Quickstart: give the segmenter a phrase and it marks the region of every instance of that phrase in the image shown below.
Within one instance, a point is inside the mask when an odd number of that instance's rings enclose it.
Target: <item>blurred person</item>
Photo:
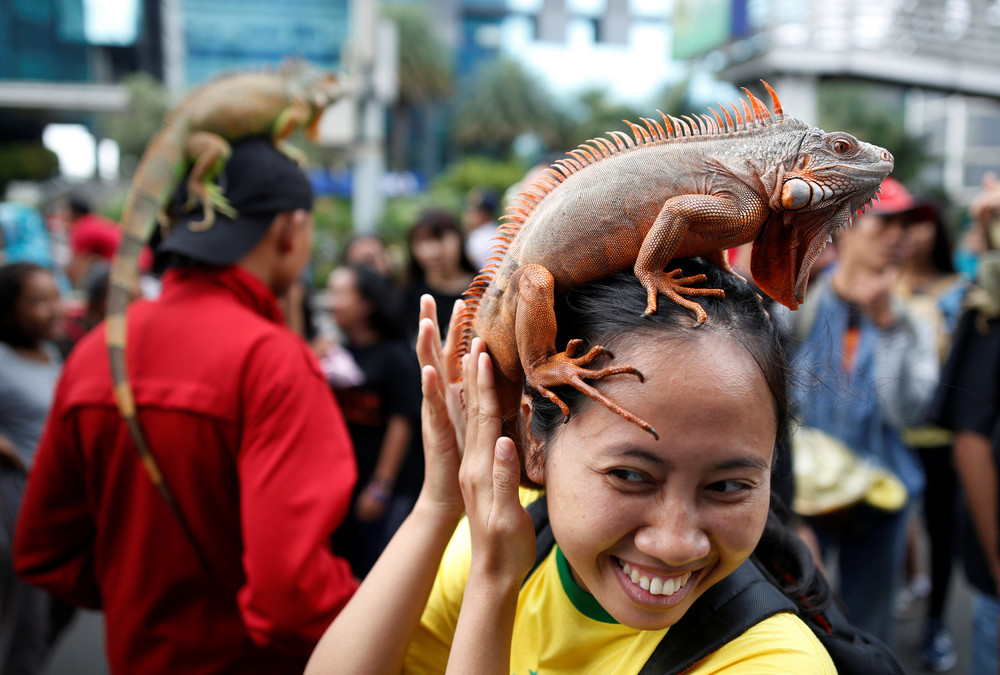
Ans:
[[[31,262],[50,270],[54,269],[55,265],[50,238],[41,215],[38,210],[26,204],[14,202],[0,202],[0,264],[23,262]]]
[[[388,248],[384,239],[376,234],[355,234],[349,239],[344,248],[343,263],[347,265],[364,265],[391,281],[394,277],[393,267],[388,254]]]
[[[420,296],[427,294],[434,298],[443,339],[455,302],[461,299],[471,284],[477,271],[464,252],[464,236],[458,220],[451,212],[443,209],[428,209],[423,212],[409,230],[407,238],[410,258],[406,285],[402,288],[401,299],[402,305],[400,313],[409,344],[414,344],[418,322]]]
[[[942,426],[953,431],[952,454],[955,468],[964,497],[960,549],[966,576],[971,585],[973,600],[971,673],[998,673],[998,627],[1000,623],[1000,482],[1000,307],[1000,260],[999,241],[991,235],[990,228],[1000,226],[1000,183],[993,175],[984,180],[983,191],[973,200],[970,211],[974,226],[990,246],[981,259],[975,284],[966,295],[966,307],[955,333],[952,346],[929,417]]]
[[[97,264],[107,265],[111,262],[122,236],[119,224],[94,212],[89,200],[80,194],[67,197],[62,208],[64,212],[64,218],[68,223],[70,256],[65,268],[66,275],[75,288],[79,288],[91,266]],[[147,273],[152,266],[152,252],[146,247],[140,256],[140,272]],[[146,284],[145,276],[139,283]],[[141,293],[145,289],[139,288],[136,293]]]
[[[952,468],[950,432],[934,424],[927,423],[904,429],[903,441],[918,452],[927,480],[920,517],[916,517],[917,528],[910,536],[910,560],[907,565],[908,578],[897,601],[896,611],[903,614],[921,597],[929,597],[919,656],[922,667],[933,672],[944,672],[954,667],[957,657],[953,641],[944,624],[944,615],[957,537],[954,527],[957,504],[957,481]],[[950,350],[952,334],[958,321],[967,281],[954,267],[951,247],[945,223],[936,204],[924,200],[915,209],[908,230],[908,246],[895,289],[914,317],[930,326],[936,337],[937,354],[942,365]],[[921,528],[926,529],[930,555],[930,577],[923,570],[918,558],[917,537]]]
[[[328,283],[331,313],[345,340],[345,351],[360,372],[360,376],[344,382],[344,368],[331,359],[323,361],[353,441],[358,468],[358,480],[350,513],[333,538],[335,549],[349,560],[356,575],[364,578],[395,531],[413,507],[423,479],[423,466],[419,427],[420,403],[420,376],[416,357],[404,341],[403,332],[394,320],[391,290],[387,280],[372,269],[362,265],[346,265],[333,270]]]
[[[108,264],[101,263],[90,266],[81,282],[81,286],[84,297],[80,311],[72,312],[67,312],[65,327],[65,338],[62,345],[64,354],[68,355],[72,348],[88,333],[105,319],[110,272],[110,268]]]
[[[912,314],[893,289],[906,249],[907,231],[917,203],[897,180],[888,177],[883,184],[881,198],[837,238],[838,261],[811,283],[804,304],[789,316],[793,334],[801,340],[793,352],[792,368],[797,372],[796,415],[803,424],[821,430],[844,443],[863,459],[889,471],[906,487],[909,502],[898,511],[886,511],[862,504],[838,511],[834,516],[809,518],[826,555],[837,555],[840,590],[851,622],[892,646],[894,635],[893,600],[901,586],[909,515],[924,490],[924,474],[916,453],[902,442],[903,428],[921,422],[938,377],[937,346],[933,332]]]
[[[463,214],[462,223],[466,233],[465,252],[473,266],[478,270],[482,269],[491,253],[493,240],[497,233],[499,225],[495,216],[499,201],[499,196],[492,190],[478,188],[468,192],[465,210]]]
[[[54,276],[48,269],[31,262],[20,262],[0,266],[0,672],[27,675],[41,673],[54,630],[51,601],[45,593],[18,580],[14,574],[12,546],[16,519],[42,430],[51,405],[62,361],[54,342],[60,335],[62,304]]]
[[[347,429],[313,354],[285,325],[276,301],[298,278],[310,256],[313,232],[311,186],[300,168],[268,140],[257,138],[235,143],[219,179],[238,218],[217,214],[213,226],[198,232],[187,225],[202,218],[201,209],[183,211],[187,193],[183,182],[173,199],[173,227],[158,251],[170,261],[159,300],[133,302],[128,314],[130,379],[138,408],[137,419],[177,504],[173,512],[145,470],[113,397],[104,323],[84,337],[67,360],[27,489],[15,539],[15,567],[23,579],[79,606],[103,609],[111,673],[300,673],[316,640],[358,586],[347,562],[330,551],[329,539],[348,509],[357,471]]]
[[[70,259],[66,266],[66,274],[74,286],[78,286],[82,281],[89,267],[96,262],[110,263],[114,255],[121,237],[120,227],[117,223],[94,212],[88,199],[80,195],[72,195],[66,198],[63,208],[69,227]]]

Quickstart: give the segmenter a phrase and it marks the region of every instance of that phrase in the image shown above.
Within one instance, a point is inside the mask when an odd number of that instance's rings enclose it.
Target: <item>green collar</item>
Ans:
[[[581,588],[574,579],[568,563],[562,551],[557,544],[556,549],[556,562],[562,586],[567,596],[576,609],[590,619],[603,623],[614,624],[619,624],[600,604],[593,595]]]

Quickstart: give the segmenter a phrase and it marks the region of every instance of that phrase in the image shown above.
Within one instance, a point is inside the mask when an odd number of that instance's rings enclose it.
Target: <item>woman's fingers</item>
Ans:
[[[448,382],[457,382],[461,371],[461,367],[458,361],[454,356],[456,346],[460,339],[460,332],[461,328],[459,319],[459,315],[465,307],[465,302],[461,300],[457,300],[453,307],[443,348],[444,359],[445,359],[443,372]]]
[[[502,437],[495,442],[492,477],[493,497],[493,512],[497,514],[504,520],[510,520],[509,512],[512,508],[518,511],[522,509],[519,498],[520,469],[518,457],[514,443],[510,438]]]
[[[441,367],[440,348],[440,340],[434,322],[430,319],[422,318],[418,325],[416,349],[418,360],[421,366],[430,366],[435,368],[439,372],[443,372]]]
[[[448,439],[452,437],[447,410],[447,406],[441,391],[439,377],[436,370],[432,366],[426,365],[421,369],[421,386],[423,397],[422,419],[425,439],[428,443],[427,434],[436,435],[446,430]],[[439,440],[435,438],[430,440]]]
[[[418,330],[417,351],[422,365],[434,365],[442,374],[441,350],[440,331],[437,319],[436,302],[430,294],[423,294],[420,299],[420,306]],[[424,329],[424,323],[429,324],[430,328]]]

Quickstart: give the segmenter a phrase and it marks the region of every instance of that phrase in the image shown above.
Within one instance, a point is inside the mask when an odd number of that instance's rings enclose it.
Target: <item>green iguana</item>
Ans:
[[[284,140],[299,127],[306,126],[314,139],[323,109],[343,95],[343,85],[335,75],[298,59],[284,64],[279,70],[239,73],[218,78],[193,91],[169,115],[144,152],[127,195],[122,221],[122,239],[111,267],[107,308],[106,333],[115,399],[148,474],[194,543],[139,426],[134,398],[126,367],[126,308],[137,282],[139,255],[159,221],[164,208],[187,172],[188,194],[193,197],[186,207],[193,210],[200,200],[205,219],[190,226],[202,230],[212,226],[216,211],[236,215],[214,181],[230,155],[230,141],[256,136],[270,136],[286,153],[295,157],[298,153],[284,145]]]
[[[698,325],[706,318],[703,308],[683,295],[722,295],[722,290],[690,287],[705,277],[678,278],[680,270],[664,271],[671,259],[701,255],[730,272],[725,250],[753,241],[751,270],[755,283],[772,298],[794,310],[804,298],[810,268],[837,230],[848,225],[875,197],[894,164],[891,153],[841,132],[828,133],[786,116],[771,86],[764,84],[772,99],[773,113],[746,88],[750,103],[741,100],[743,113],[732,103],[733,116],[720,104],[722,114],[674,117],[661,114],[663,123],[645,117],[641,126],[627,121],[633,136],[617,130],[584,143],[556,163],[509,205],[488,263],[466,293],[466,305],[458,316],[462,332],[455,355],[467,354],[473,335],[482,336],[494,361],[501,404],[509,421],[516,414],[523,383],[569,412],[552,388],[569,384],[655,436],[656,430],[585,383],[616,373],[641,374],[629,365],[616,365],[597,370],[587,368],[605,349],[597,344],[581,355],[579,341],[570,341],[564,352],[557,351],[554,297],[573,287],[631,267],[647,291],[647,314],[655,312],[659,293],[693,311]]]

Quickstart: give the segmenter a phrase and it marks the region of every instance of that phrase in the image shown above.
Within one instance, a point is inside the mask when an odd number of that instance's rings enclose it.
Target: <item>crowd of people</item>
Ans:
[[[804,598],[820,608],[840,603],[852,625],[898,651],[897,623],[917,605],[923,625],[916,658],[927,671],[946,672],[958,661],[951,633],[973,631],[973,673],[997,673],[1000,566],[999,480],[1000,408],[1000,183],[990,177],[970,210],[970,228],[981,233],[974,275],[958,273],[945,211],[888,177],[876,202],[816,265],[805,303],[794,313],[760,299],[755,287],[698,260],[678,261],[687,275],[704,274],[726,297],[699,296],[708,325],[695,329],[672,301],[644,319],[645,291],[629,271],[573,290],[565,311],[586,343],[612,345],[617,359],[642,371],[642,389],[611,377],[597,388],[671,436],[668,444],[570,390],[553,397],[528,389],[519,410],[520,439],[503,439],[492,365],[480,340],[460,365],[449,357],[457,335],[452,314],[487,257],[501,202],[494,190],[472,190],[462,215],[439,207],[422,212],[407,231],[404,267],[377,234],[349,239],[321,294],[335,331],[315,335],[300,296],[312,246],[312,188],[299,168],[266,141],[236,143],[223,176],[236,217],[221,214],[207,231],[186,227],[200,213],[173,212],[170,233],[140,263],[150,275],[128,315],[128,370],[141,424],[162,476],[152,481],[117,409],[103,322],[110,264],[121,233],[78,194],[62,200],[48,222],[24,204],[0,205],[0,672],[38,674],[76,606],[103,610],[113,672],[517,672],[639,672],[674,624],[714,587],[746,566],[780,501],[792,509],[807,488],[794,469],[808,429],[847,447],[859,472],[877,466],[885,480],[828,508],[785,518],[782,544],[830,573],[835,599],[818,582]],[[802,617],[783,611],[719,646],[692,671],[834,673],[835,662]],[[976,597],[969,625],[948,624],[945,610],[959,559]],[[525,504],[541,503],[557,544],[535,560],[540,540]],[[749,277],[742,251],[733,253],[733,266]]]

